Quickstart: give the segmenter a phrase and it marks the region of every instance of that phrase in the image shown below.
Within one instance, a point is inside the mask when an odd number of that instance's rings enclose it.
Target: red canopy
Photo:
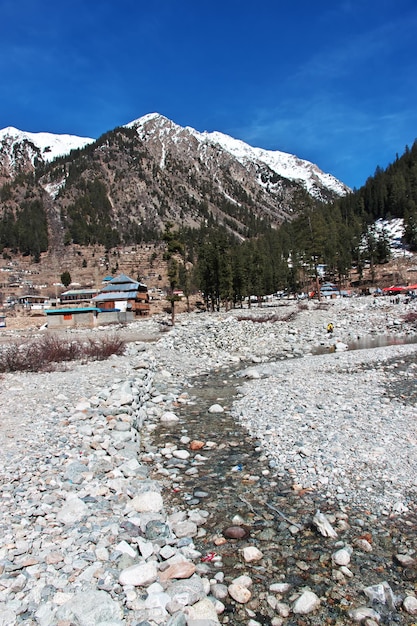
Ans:
[[[393,286],[395,285],[388,287],[382,289],[383,292],[396,292],[394,293],[400,292],[405,290],[410,289],[410,287],[398,286]]]

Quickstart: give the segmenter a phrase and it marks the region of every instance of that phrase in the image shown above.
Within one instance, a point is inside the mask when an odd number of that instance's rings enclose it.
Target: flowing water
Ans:
[[[386,519],[375,529],[376,518],[369,512],[348,512],[360,520],[342,535],[347,543],[370,527],[374,535],[374,551],[372,555],[358,552],[355,559],[355,578],[349,581],[349,588],[334,582],[331,556],[335,541],[323,538],[312,525],[312,519],[317,509],[329,514],[336,512],[315,493],[294,491],[291,486],[263,454],[262,446],[227,412],[238,392],[239,381],[234,372],[220,370],[194,379],[189,392],[193,402],[179,405],[174,409],[180,420],[175,425],[159,425],[152,436],[160,448],[172,442],[180,448],[189,447],[180,440],[184,436],[207,443],[202,449],[192,453],[189,460],[172,458],[165,461],[165,467],[173,475],[168,494],[163,495],[171,505],[182,510],[203,509],[210,513],[202,535],[194,539],[195,546],[203,555],[198,570],[211,579],[219,572],[224,572],[224,584],[228,585],[237,576],[247,574],[253,579],[252,600],[245,606],[228,598],[224,601],[226,608],[220,619],[221,623],[237,626],[249,623],[248,608],[258,623],[269,624],[276,611],[267,596],[274,596],[273,605],[277,596],[269,591],[270,583],[289,582],[293,593],[308,585],[317,595],[327,598],[318,615],[309,615],[302,624],[350,624],[346,607],[363,604],[363,587],[375,583],[375,569],[379,568],[382,578],[402,584],[401,573],[392,563],[393,543],[398,542],[400,528]],[[235,523],[238,515],[249,533],[244,539],[224,539],[224,530]],[[241,555],[244,546],[256,546],[264,555],[260,561],[246,563]],[[224,413],[209,413],[208,408],[216,402],[226,409]],[[300,625],[297,616],[285,620],[287,626]],[[403,525],[407,537],[411,529]],[[214,448],[206,442],[215,442]]]
[[[377,335],[373,336],[368,336],[362,337],[358,336],[356,340],[348,341],[346,349],[350,351],[352,350],[371,349],[390,346],[412,344],[417,343],[417,335]],[[335,343],[328,345],[322,345],[315,347],[312,351],[312,355],[320,355],[335,351]]]

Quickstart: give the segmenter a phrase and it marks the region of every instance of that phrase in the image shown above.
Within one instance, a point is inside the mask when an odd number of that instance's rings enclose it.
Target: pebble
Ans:
[[[242,552],[243,556],[243,557],[246,563],[249,563],[261,560],[263,558],[263,554],[259,549],[254,546],[250,546],[243,548]]]
[[[417,598],[414,596],[408,596],[404,599],[403,604],[404,610],[409,614],[415,616],[417,615]]]
[[[240,604],[244,604],[248,603],[252,596],[251,592],[248,588],[241,584],[233,583],[228,586],[228,592],[233,599]]]
[[[343,548],[333,553],[332,558],[333,562],[337,565],[343,566],[347,566],[350,562],[351,558],[352,550],[347,548]]]
[[[305,590],[298,599],[297,599],[292,608],[293,613],[297,614],[304,615],[311,613],[319,607],[320,603],[320,599],[313,591]]]

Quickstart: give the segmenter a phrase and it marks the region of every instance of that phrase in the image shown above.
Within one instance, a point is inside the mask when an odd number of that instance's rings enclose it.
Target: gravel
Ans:
[[[1,377],[0,412],[2,539],[0,546],[0,624],[70,624],[96,626],[103,624],[195,626],[199,623],[260,624],[258,614],[269,615],[271,625],[280,626],[294,615],[308,615],[311,624],[360,622],[412,623],[416,603],[413,583],[405,583],[397,597],[387,582],[375,576],[360,600],[361,576],[367,558],[375,571],[393,572],[385,521],[412,529],[417,485],[415,410],[416,345],[414,320],[415,304],[396,305],[385,299],[358,298],[304,306],[284,301],[275,307],[210,314],[181,315],[172,329],[165,318],[146,320],[114,330],[130,341],[125,354],[103,362],[70,364],[55,372],[6,374]],[[320,561],[316,560],[317,542],[299,558],[283,546],[279,557],[302,573],[291,580],[270,580],[262,552],[272,554],[275,548],[266,544],[261,553],[249,544],[239,567],[242,577],[226,581],[220,568],[215,574],[201,554],[193,542],[204,541],[208,512],[194,507],[171,510],[168,497],[163,511],[166,483],[188,466],[192,472],[204,462],[204,448],[199,462],[192,466],[185,438],[180,450],[151,439],[159,422],[174,415],[179,405],[192,405],[186,391],[198,375],[240,371],[239,393],[230,412],[256,439],[274,477],[291,483],[293,494],[316,496],[334,513],[332,523],[338,523],[338,537],[320,545]],[[372,549],[370,533],[355,537],[355,549],[341,538],[350,525],[359,529],[370,519],[376,534],[387,547],[387,555],[366,556]],[[416,554],[406,534],[401,543],[394,531],[398,561],[409,577],[415,571]],[[288,537],[312,534],[282,520],[278,530]],[[352,351],[345,348],[359,341],[364,345],[371,337],[376,346],[396,341],[399,345]],[[271,587],[262,593],[252,582],[264,578]],[[332,580],[321,577],[319,566],[332,568]],[[226,603],[235,603],[236,622],[225,609]],[[340,606],[338,622],[331,622],[335,605]],[[333,335],[325,331],[330,320],[334,325]],[[308,589],[301,584],[311,570]],[[9,333],[7,341],[19,337],[19,333]],[[273,528],[263,529],[264,541]],[[87,331],[68,333],[82,337]],[[202,500],[209,495],[200,488]],[[151,475],[156,461],[157,476]]]

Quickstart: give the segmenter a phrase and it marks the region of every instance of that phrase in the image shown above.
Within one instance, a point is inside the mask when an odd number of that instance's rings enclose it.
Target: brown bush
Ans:
[[[62,340],[55,336],[45,335],[40,339],[30,342],[21,343],[15,342],[4,347],[0,352],[0,373],[19,371],[35,372],[50,369],[53,364],[72,361],[83,358],[89,360],[104,360],[115,354],[119,355],[123,354],[125,347],[125,342],[116,336],[102,337],[97,340],[90,339],[86,342]]]
[[[417,312],[411,311],[403,315],[403,321],[409,323],[416,323],[417,321]]]
[[[83,346],[83,356],[90,359],[99,360],[104,360],[113,355],[123,355],[125,348],[125,342],[115,335],[108,337],[100,338],[99,340],[89,339],[87,344]]]

